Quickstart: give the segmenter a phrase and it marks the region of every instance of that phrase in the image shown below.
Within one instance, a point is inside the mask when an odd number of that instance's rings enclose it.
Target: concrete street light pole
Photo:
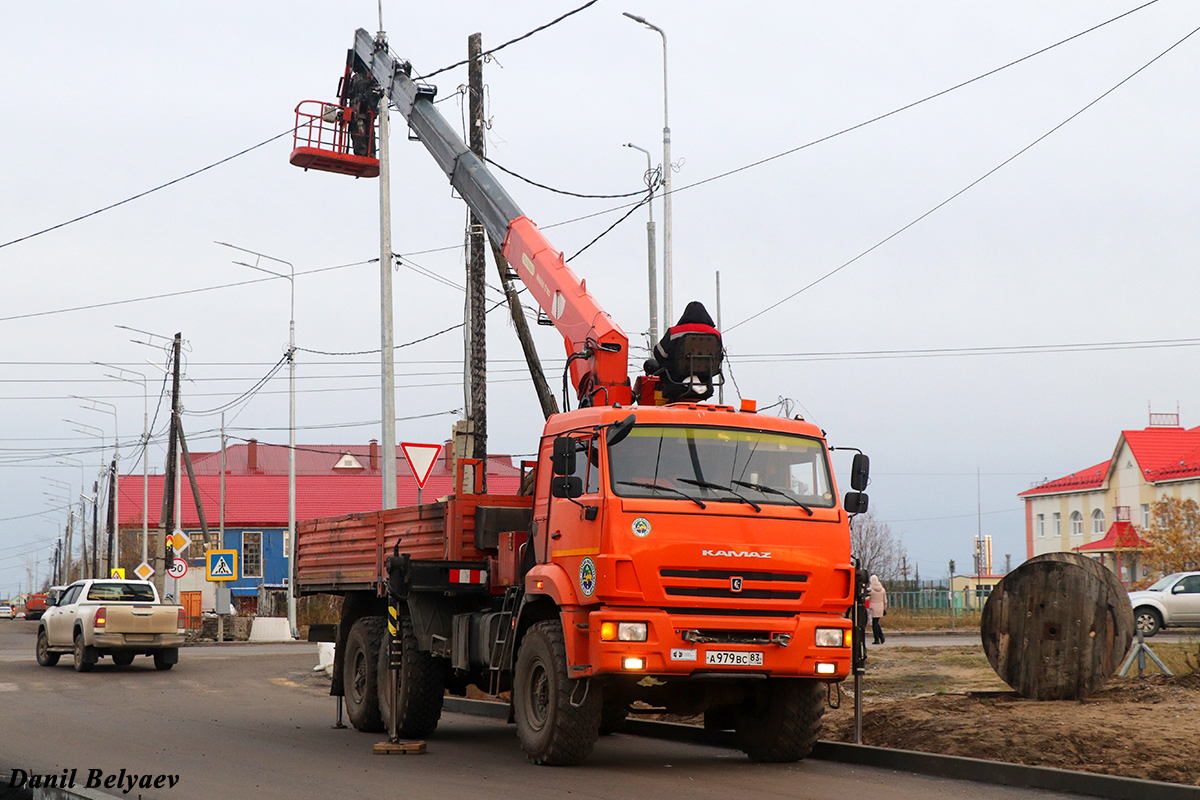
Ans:
[[[663,91],[664,113],[663,140],[663,176],[664,248],[663,271],[664,311],[665,325],[670,326],[674,319],[673,308],[672,246],[671,177],[672,173],[671,150],[671,140],[668,111],[667,39],[664,31],[643,17],[624,12],[625,16],[660,34],[663,44]]]
[[[647,225],[648,247],[649,314],[650,332],[650,347],[652,350],[658,341],[658,321],[657,280],[655,258],[656,243],[652,204],[647,202],[649,217]],[[625,143],[625,147],[635,149],[645,154],[647,161],[647,169],[645,175],[645,180],[650,192],[654,189],[654,179],[651,155],[648,150],[632,143]]]
[[[287,587],[287,598],[289,627],[292,639],[299,638],[295,589],[296,574],[296,475],[295,454],[296,450],[295,433],[296,428],[295,413],[295,360],[294,288],[294,265],[288,261],[222,242],[216,243],[256,256],[256,263],[233,262],[289,281],[290,291],[289,345],[287,355],[289,366],[289,490],[288,513],[288,543],[289,577]],[[261,258],[287,265],[290,271],[287,275],[264,268],[257,263]]]

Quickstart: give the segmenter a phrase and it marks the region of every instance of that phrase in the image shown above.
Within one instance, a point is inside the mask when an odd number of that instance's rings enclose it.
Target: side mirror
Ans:
[[[857,453],[853,459],[851,473],[851,486],[856,492],[860,492],[867,487],[869,480],[870,464],[869,457],[861,453]]]
[[[624,440],[628,436],[636,422],[636,415],[632,414],[609,426],[606,436],[606,442],[609,447],[613,446]]]
[[[1187,591],[1187,587],[1183,584],[1185,583],[1181,581],[1175,584],[1172,588],[1172,594],[1177,594],[1184,593]]]
[[[848,514],[854,514],[865,513],[868,508],[868,503],[869,499],[867,494],[855,491],[845,493],[843,505]]]
[[[569,436],[560,436],[555,439],[553,444],[552,465],[553,474],[561,476],[573,475],[576,470],[576,443],[574,438]]]
[[[583,495],[583,485],[582,478],[571,475],[569,476],[556,476],[551,479],[551,494],[557,498],[564,498],[573,499]]]

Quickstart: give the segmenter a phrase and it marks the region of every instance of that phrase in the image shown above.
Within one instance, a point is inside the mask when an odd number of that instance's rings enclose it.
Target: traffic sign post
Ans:
[[[168,570],[168,575],[174,579],[177,580],[185,576],[188,570],[187,561],[181,558],[176,558]]]
[[[176,529],[170,539],[172,546],[177,554],[184,550],[190,545],[191,541],[184,531],[180,529]]]
[[[207,554],[207,580],[215,582],[237,580],[238,575],[237,564],[237,550],[210,550]]]
[[[418,491],[417,504],[420,505],[422,501],[422,490],[430,475],[434,464],[441,450],[441,445],[437,444],[406,443],[402,442],[400,446],[418,484]]]
[[[141,580],[146,581],[154,574],[154,570],[147,562],[143,561],[134,571],[135,575]]]
[[[125,570],[122,568],[112,568],[110,577],[111,579],[124,580],[125,578]]]

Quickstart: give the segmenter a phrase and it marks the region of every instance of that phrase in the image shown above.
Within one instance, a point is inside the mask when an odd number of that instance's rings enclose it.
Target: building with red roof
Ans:
[[[1093,556],[1114,571],[1127,586],[1149,574],[1139,555],[1145,543],[1140,534],[1151,526],[1151,505],[1165,497],[1200,500],[1200,427],[1185,429],[1179,425],[1179,414],[1151,414],[1148,428],[1121,431],[1110,459],[1060,478],[1048,480],[1018,495],[1025,501],[1027,557],[1055,551],[1072,551]]]
[[[283,585],[288,574],[288,446],[249,441],[226,449],[224,504],[224,549],[237,549],[240,577],[231,584],[234,596],[256,596],[260,585]],[[366,445],[296,445],[296,521],[379,510],[382,506],[382,454],[375,440]],[[205,552],[219,547],[218,532],[221,522],[221,453],[217,452],[191,453],[194,472],[210,536],[205,542],[190,485],[182,464],[180,494],[181,528],[193,542],[182,555],[189,563],[189,571],[176,588],[181,592],[204,591],[204,608],[212,608],[212,592],[205,575]],[[148,476],[148,509],[143,510],[142,474],[122,475],[119,486],[119,528],[121,539],[121,565],[131,577],[142,558],[143,515],[149,531],[148,552],[152,568],[163,501],[163,474]],[[519,488],[521,471],[508,456],[490,455],[486,477],[489,494],[515,494]],[[421,494],[422,502],[430,502],[454,492],[454,478],[448,441],[437,459]],[[416,505],[419,486],[399,446],[397,450],[397,493],[399,506]]]

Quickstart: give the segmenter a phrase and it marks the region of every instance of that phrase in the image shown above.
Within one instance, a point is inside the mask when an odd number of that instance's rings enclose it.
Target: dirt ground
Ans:
[[[991,670],[980,646],[872,649],[863,686],[863,740],[864,744],[1150,779],[1200,786],[1200,671],[1200,646],[1193,643],[1151,645],[1177,676],[1114,677],[1087,700],[1042,702],[1024,699],[1010,690]],[[852,682],[843,683],[841,709],[827,710],[822,738],[835,741],[854,741]]]

